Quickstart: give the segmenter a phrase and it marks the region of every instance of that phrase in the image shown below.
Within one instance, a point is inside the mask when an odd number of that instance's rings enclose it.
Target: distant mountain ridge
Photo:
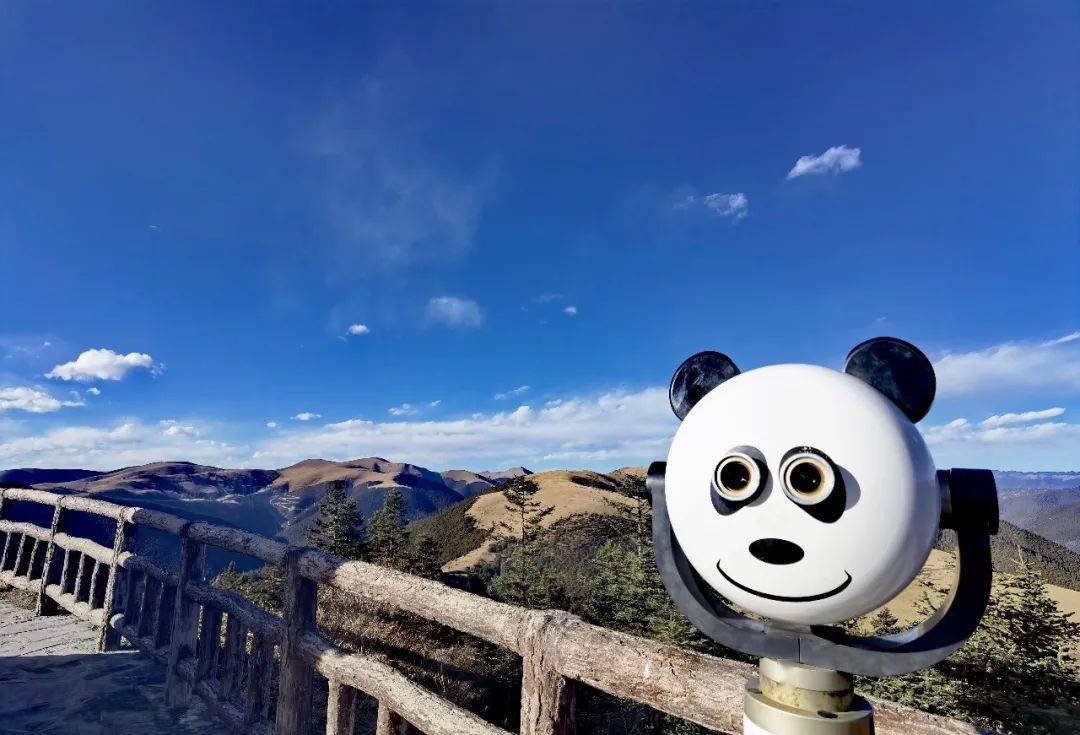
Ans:
[[[378,456],[341,462],[312,458],[281,469],[226,469],[186,462],[158,462],[106,472],[71,469],[19,468],[0,472],[0,486],[22,486],[62,492],[84,493],[126,504],[136,504],[194,518],[216,521],[266,535],[283,537],[292,542],[302,542],[330,482],[342,481],[366,518],[379,508],[390,488],[401,490],[409,519],[421,517],[531,472],[523,467],[479,473],[463,470],[450,470],[441,474],[413,464],[393,462]]]
[[[402,491],[410,520],[423,517],[459,501],[479,495],[515,477],[533,474],[523,467],[477,472],[461,469],[436,472],[414,464],[395,462],[377,456],[342,462],[311,458],[280,469],[226,469],[185,462],[158,462],[106,472],[77,469],[18,468],[0,471],[0,486],[21,486],[93,494],[123,503],[138,504],[193,517],[218,521],[267,535],[284,537],[293,542],[302,541],[329,482],[342,481],[348,485],[350,494],[366,517],[378,509],[390,488]],[[1080,553],[1080,472],[1032,472],[996,471],[1002,520]],[[609,473],[613,478],[628,471],[643,474],[644,468],[626,468]]]

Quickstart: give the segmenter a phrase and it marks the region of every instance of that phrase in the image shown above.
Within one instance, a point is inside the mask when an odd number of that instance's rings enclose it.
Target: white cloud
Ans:
[[[273,429],[278,427],[278,423],[275,421],[269,421],[265,424],[267,428]]]
[[[677,195],[672,208],[681,211],[688,211],[698,207],[702,207],[721,217],[728,217],[736,221],[745,217],[748,213],[748,196],[744,193],[715,193],[706,195],[702,197],[695,193]]]
[[[11,410],[17,410],[37,414],[57,411],[64,407],[75,407],[84,405],[84,403],[77,400],[65,401],[57,399],[45,391],[37,388],[22,386],[0,388],[0,413]]]
[[[569,316],[574,316],[578,314],[578,307],[571,305],[562,309],[563,313]]]
[[[170,437],[197,437],[200,433],[194,426],[182,424],[176,420],[168,419],[158,422],[164,427],[163,434]]]
[[[91,349],[83,352],[73,361],[55,366],[45,377],[71,381],[88,382],[95,379],[106,380],[121,380],[132,369],[149,369],[153,370],[157,368],[149,354],[132,352],[125,355],[117,353],[109,349]]]
[[[785,177],[789,180],[806,175],[838,174],[861,167],[861,148],[850,148],[845,145],[841,145],[830,148],[819,156],[801,156]]]
[[[110,427],[73,426],[53,429],[38,435],[10,438],[0,442],[0,466],[74,467],[105,470],[163,460],[185,460],[220,466],[239,466],[251,451],[246,447],[235,446],[225,442],[199,438],[182,431],[169,434],[161,430],[161,425],[149,425],[134,420],[122,422]]]
[[[527,385],[522,385],[505,392],[501,392],[497,393],[493,396],[495,400],[505,400],[511,397],[521,396],[531,390],[531,387]]]
[[[102,392],[96,387],[89,387],[85,392],[90,395],[95,396],[99,396]]]
[[[311,429],[299,429],[264,441],[251,461],[257,466],[281,466],[303,458],[316,456],[341,459],[374,455],[404,458],[434,468],[522,464],[529,466],[565,466],[602,464],[607,467],[628,463],[641,463],[664,456],[677,422],[668,405],[666,388],[657,386],[636,392],[615,391],[589,398],[566,398],[560,403],[537,409],[524,405],[507,412],[473,414],[470,418],[438,421],[373,421],[356,418]]]
[[[1048,409],[1018,413],[1007,413],[995,415],[989,417],[980,422],[979,426],[983,428],[994,428],[1010,424],[1022,423],[1026,423],[1034,421],[1039,421],[1060,416],[1065,413],[1065,409],[1061,407],[1056,407]]]
[[[731,194],[713,193],[704,197],[704,205],[719,216],[732,218],[738,220],[746,216],[748,212],[748,197],[742,192]]]
[[[483,315],[477,303],[473,300],[447,296],[431,298],[428,303],[426,313],[429,321],[441,323],[453,328],[472,328],[479,327],[483,321]]]
[[[427,149],[436,116],[431,109],[449,88],[442,80],[430,79],[412,69],[392,63],[363,79],[353,93],[345,96],[319,118],[310,142],[322,177],[318,190],[330,226],[340,234],[340,242],[333,243],[336,272],[350,272],[347,266],[357,261],[388,267],[398,267],[420,261],[458,257],[472,248],[492,178],[486,167],[471,161],[465,168],[447,164]]]
[[[560,300],[564,298],[563,294],[559,293],[547,293],[534,297],[531,301],[537,304],[545,304]]]
[[[441,399],[437,399],[432,401],[428,403],[428,406],[434,408],[438,407],[442,404],[442,400]]]
[[[1080,339],[1071,334],[1060,338],[1039,343],[1007,342],[976,351],[946,354],[934,363],[939,393],[946,396],[1011,391],[1051,389],[1059,395],[1080,393]]]
[[[392,407],[388,409],[388,413],[393,416],[398,417],[416,415],[420,410],[411,404],[406,402],[398,406]]]
[[[1080,340],[1080,331],[1075,331],[1064,336],[1041,343],[1039,347],[1053,347],[1074,342]]]
[[[363,324],[357,323],[349,326],[347,331],[349,335],[357,336],[366,334],[370,333],[370,328]]]
[[[322,415],[317,413],[304,411],[292,416],[292,419],[297,420],[303,422],[307,422],[315,419],[322,418]]]
[[[1036,444],[1045,444],[1052,441],[1073,441],[1080,440],[1080,425],[1063,422],[1051,422],[1029,423],[1017,426],[983,422],[973,423],[964,418],[959,418],[943,425],[928,427],[923,433],[931,447],[962,443],[975,443],[997,445]]]

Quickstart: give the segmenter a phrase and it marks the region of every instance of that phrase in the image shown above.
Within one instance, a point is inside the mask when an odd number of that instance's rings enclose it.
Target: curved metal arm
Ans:
[[[753,619],[737,612],[711,592],[688,562],[669,524],[664,485],[665,463],[657,462],[650,467],[647,482],[653,501],[653,538],[657,564],[665,587],[677,606],[699,630],[724,646],[752,655],[797,661],[809,665],[869,676],[882,676],[906,673],[931,666],[950,655],[973,633],[989,600],[991,573],[989,536],[997,530],[996,490],[992,473],[984,470],[952,470],[941,478],[948,481],[948,509],[943,525],[954,528],[957,535],[957,561],[950,593],[942,606],[923,624],[890,636],[872,637],[850,636],[833,627],[786,627]]]

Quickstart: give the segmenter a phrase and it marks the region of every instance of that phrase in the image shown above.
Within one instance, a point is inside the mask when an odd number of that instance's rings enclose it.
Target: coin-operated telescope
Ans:
[[[745,734],[843,733],[872,734],[872,709],[852,691],[852,675],[891,676],[927,667],[947,657],[972,634],[986,607],[991,585],[990,535],[997,533],[998,513],[995,481],[990,470],[937,470],[916,424],[929,411],[937,386],[931,362],[915,346],[894,338],[878,338],[859,344],[849,353],[843,372],[803,364],[774,365],[742,373],[726,355],[711,351],[695,354],[678,367],[670,384],[670,406],[681,420],[666,461],[651,465],[647,482],[653,498],[654,540],[657,563],[667,591],[684,614],[702,632],[723,645],[761,658],[760,679],[750,683],[745,696]],[[891,636],[855,637],[829,625],[860,616],[890,601],[917,576],[941,528],[955,532],[958,556],[951,591],[939,610],[919,625]]]

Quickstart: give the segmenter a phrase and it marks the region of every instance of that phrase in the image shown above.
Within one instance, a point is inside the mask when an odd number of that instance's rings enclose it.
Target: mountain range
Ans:
[[[379,508],[390,489],[397,488],[404,497],[407,517],[413,520],[490,489],[508,480],[532,473],[523,466],[486,472],[455,470],[438,473],[416,465],[372,457],[342,462],[312,459],[279,469],[226,469],[185,462],[158,462],[106,472],[66,469],[24,468],[0,471],[0,487],[18,486],[91,495],[124,504],[137,505],[175,513],[188,518],[215,521],[273,537],[283,537],[291,542],[302,542],[330,482],[341,481],[366,518]]]
[[[0,486],[20,486],[89,494],[118,502],[170,511],[186,517],[216,521],[266,535],[283,537],[292,542],[302,542],[330,481],[342,481],[366,518],[379,508],[390,488],[398,488],[404,497],[408,519],[417,519],[488,491],[508,480],[533,473],[523,467],[477,472],[461,469],[438,472],[412,464],[373,457],[340,462],[312,458],[281,469],[226,469],[185,462],[158,462],[106,472],[71,469],[20,468],[0,471]],[[1026,472],[996,471],[1002,519],[1023,530],[1042,536],[1075,552],[1080,552],[1080,472]],[[559,503],[570,502],[574,494],[566,492],[566,472],[550,477],[553,487],[562,487]],[[584,472],[579,476],[610,477]]]

